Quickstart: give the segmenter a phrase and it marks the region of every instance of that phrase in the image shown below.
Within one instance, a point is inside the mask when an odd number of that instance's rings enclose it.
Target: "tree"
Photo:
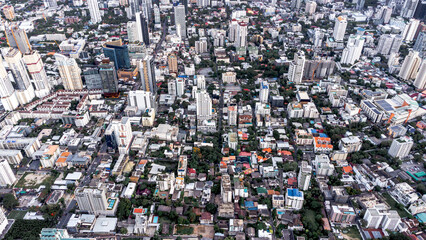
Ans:
[[[3,197],[2,203],[3,207],[10,211],[11,210],[13,210],[17,205],[18,207],[19,203],[17,199],[15,198],[13,194],[5,194]]]
[[[124,199],[121,199],[117,207],[117,209],[116,216],[121,220],[127,219],[130,215],[132,206],[132,204],[130,200],[126,198],[122,198]]]
[[[127,228],[124,227],[120,229],[120,233],[123,234],[127,234],[128,232]]]
[[[217,211],[217,207],[216,205],[212,203],[208,203],[206,206],[206,211],[210,212],[211,214],[215,214]]]

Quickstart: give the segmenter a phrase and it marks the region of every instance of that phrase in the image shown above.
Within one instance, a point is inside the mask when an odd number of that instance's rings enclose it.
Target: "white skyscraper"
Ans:
[[[392,157],[399,158],[401,159],[407,157],[409,153],[414,144],[412,138],[407,136],[406,136],[396,139],[393,140],[388,152],[388,154],[392,156]]]
[[[108,203],[106,198],[106,194],[104,189],[100,190],[102,189],[82,188],[80,187],[75,190],[75,198],[79,207],[80,211],[84,212],[88,212],[90,214],[98,214],[102,213],[107,209],[107,205]]]
[[[146,44],[144,45],[149,45],[150,41],[149,36],[148,21],[146,17],[143,12],[137,12],[136,15],[136,28],[137,38],[139,42],[142,42]]]
[[[419,52],[415,51],[410,51],[408,55],[406,56],[402,65],[398,76],[405,80],[414,79],[417,77],[417,73],[421,63],[421,59],[419,56]]]
[[[228,37],[229,35],[229,39],[231,42],[235,42],[237,34],[238,22],[236,19],[232,19],[229,25],[229,32]]]
[[[423,60],[416,78],[413,84],[416,88],[417,89],[426,89],[426,60]]]
[[[298,187],[299,189],[304,191],[308,190],[310,183],[312,172],[312,166],[306,161],[302,161],[298,176]]]
[[[36,51],[31,51],[30,53],[26,54],[24,54],[23,59],[25,63],[32,78],[32,82],[34,83],[35,89],[35,95],[40,98],[44,97],[50,93],[51,87],[48,81],[48,79],[44,66],[44,64],[39,53]]]
[[[196,93],[197,112],[197,116],[198,120],[202,120],[209,119],[212,117],[212,101],[209,95],[205,90],[201,90]]]
[[[235,47],[246,47],[247,45],[247,23],[243,22],[239,22],[237,27],[235,43]]]
[[[205,76],[203,75],[197,75],[193,78],[197,80],[196,81],[198,89],[202,90],[205,89],[206,89],[206,83]]]
[[[155,108],[155,103],[154,98],[152,93],[148,91],[138,90],[134,91],[129,91],[128,98],[129,102],[129,106],[135,106],[140,110],[145,111],[146,109]]]
[[[305,56],[303,51],[299,51],[299,52],[294,54],[294,59],[290,64],[289,68],[288,79],[292,82],[296,84],[300,84],[302,81],[305,63]]]
[[[411,18],[413,17],[417,7],[419,0],[405,0],[404,4],[401,10],[401,16],[407,18]]]
[[[179,36],[182,38],[186,38],[186,18],[185,9],[184,5],[179,5],[174,7],[174,12],[175,24],[178,37]]]
[[[161,24],[160,11],[160,10],[157,4],[155,4],[154,7],[154,20],[155,24]]]
[[[137,25],[135,21],[129,21],[127,24],[127,33],[129,42],[132,43],[138,41],[138,38]]]
[[[207,38],[205,37],[201,37],[200,40],[195,42],[195,49],[196,53],[206,53],[208,49],[207,46]]]
[[[259,96],[260,102],[265,103],[267,103],[269,100],[269,83],[266,81],[262,81],[260,85],[260,92]]]
[[[59,72],[63,82],[64,88],[67,90],[78,90],[83,89],[83,85],[81,77],[81,69],[79,68],[77,63],[75,59],[66,57],[63,55],[59,54],[55,54],[56,62],[58,66]]]
[[[130,150],[130,145],[133,138],[132,132],[132,128],[130,123],[130,119],[128,117],[124,117],[121,119],[117,119],[113,120],[107,128],[105,132],[106,137],[109,141],[113,141],[115,146],[117,147],[120,154],[128,154]]]
[[[346,17],[340,16],[336,18],[335,23],[333,34],[335,41],[342,41],[344,38],[345,33],[347,25],[347,21]]]
[[[89,9],[91,19],[91,23],[94,24],[101,22],[102,20],[99,8],[98,1],[96,0],[87,0],[87,2]]]
[[[0,207],[0,233],[2,233],[4,231],[8,224],[8,220],[6,216],[5,215],[3,208]]]
[[[43,3],[44,1],[45,8],[57,8],[58,4],[57,6],[57,0],[44,0]]]
[[[8,73],[3,65],[3,60],[1,56],[0,57],[0,94],[1,102],[6,111],[11,111],[15,109],[19,106],[19,102],[16,95],[15,90],[13,86]]]
[[[388,34],[385,34],[381,35],[376,49],[378,53],[385,55],[389,55],[392,53],[398,53],[402,42],[402,38],[400,35]]]
[[[348,40],[346,48],[343,51],[341,61],[342,64],[354,64],[360,57],[361,56],[365,40],[365,38],[359,35],[351,35]]]
[[[307,14],[312,15],[314,13],[315,13],[317,5],[318,4],[314,1],[308,1],[306,4],[305,11]]]
[[[16,180],[16,178],[7,160],[3,159],[0,159],[0,186],[4,187],[13,185]]]
[[[176,81],[176,95],[180,97],[183,95],[184,95],[185,86],[185,82],[183,78],[178,78],[174,81]]]
[[[402,34],[404,40],[410,42],[412,42],[413,41],[419,27],[420,23],[421,22],[417,19],[410,19],[408,24],[406,25]]]

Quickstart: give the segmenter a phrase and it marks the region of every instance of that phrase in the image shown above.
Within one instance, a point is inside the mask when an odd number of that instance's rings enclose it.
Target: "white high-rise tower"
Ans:
[[[419,72],[418,71],[417,76],[413,84],[416,88],[417,89],[426,89],[426,60],[423,60],[422,64],[421,64]]]
[[[421,62],[421,58],[419,56],[419,52],[415,51],[410,51],[408,55],[406,56],[402,65],[398,76],[405,80],[414,79],[416,78],[419,67]]]
[[[305,63],[305,56],[303,51],[299,51],[298,53],[294,54],[294,60],[290,63],[288,77],[290,81],[296,84],[298,84],[302,82],[303,75]]]
[[[13,185],[16,180],[16,178],[7,160],[3,159],[1,159],[0,162],[0,186],[4,187],[9,185],[9,186]]]
[[[44,64],[39,53],[36,51],[31,51],[30,53],[26,54],[24,54],[23,59],[25,63],[32,78],[35,88],[35,95],[40,98],[44,97],[50,93],[51,87],[48,81],[48,79],[44,66]]]
[[[83,85],[81,77],[81,70],[78,66],[76,61],[72,58],[68,58],[60,54],[55,54],[56,59],[56,63],[58,66],[59,72],[63,82],[64,88],[67,90],[78,90],[83,88]]]
[[[212,115],[212,101],[209,95],[205,90],[201,90],[196,93],[197,113],[197,119],[200,120],[210,119]]]
[[[0,94],[1,102],[6,111],[11,111],[15,109],[19,106],[19,102],[12,84],[8,73],[3,65],[3,60],[1,56],[0,57]]]
[[[174,7],[174,15],[177,34],[179,36],[182,38],[186,38],[186,18],[185,9],[184,5],[179,5]]]
[[[91,18],[91,23],[94,24],[101,22],[102,20],[99,8],[98,1],[96,0],[87,0],[87,3],[88,5]]]
[[[344,38],[345,33],[347,25],[347,20],[345,17],[341,16],[340,16],[336,18],[335,23],[333,34],[335,41],[342,41]]]
[[[346,48],[343,51],[341,61],[342,64],[354,64],[360,57],[361,56],[365,40],[365,38],[359,35],[351,35],[348,40]]]

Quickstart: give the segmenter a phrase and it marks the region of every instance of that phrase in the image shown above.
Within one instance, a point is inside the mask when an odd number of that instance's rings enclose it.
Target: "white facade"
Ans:
[[[399,183],[394,186],[394,190],[390,192],[395,198],[396,200],[405,206],[407,206],[416,201],[420,198],[419,197],[414,189],[408,184],[404,182],[400,183]]]
[[[0,186],[4,187],[7,186],[12,186],[16,180],[16,178],[7,160],[3,159],[1,159],[0,162]],[[0,220],[1,222],[1,218],[0,216]]]
[[[0,208],[0,233],[4,233],[3,232],[6,228],[8,224],[8,220],[4,212],[3,208]]]
[[[417,89],[426,89],[426,60],[423,60],[423,61],[417,74],[417,76],[413,84],[416,88]]]
[[[294,54],[294,59],[290,64],[289,68],[288,79],[296,84],[298,84],[302,82],[303,75],[305,63],[305,56],[303,51],[299,51],[298,53]]]
[[[361,56],[365,40],[365,38],[359,35],[351,35],[348,40],[346,48],[343,51],[341,61],[342,64],[354,64],[360,57]]]
[[[76,60],[72,58],[68,58],[64,56],[59,54],[55,54],[56,59],[56,63],[58,66],[59,72],[63,82],[64,88],[67,90],[78,90],[83,89],[83,85],[81,77],[81,70],[78,66]]]
[[[125,117],[120,120],[113,120],[104,133],[115,138],[115,141],[117,145],[120,154],[128,154],[130,149],[130,145],[133,138],[131,125],[130,123],[130,119],[127,117]]]
[[[346,17],[340,16],[336,18],[335,23],[333,34],[335,41],[343,41],[347,25],[347,21]]]
[[[127,33],[129,42],[134,42],[138,41],[138,38],[137,25],[135,21],[129,21],[127,24]]]
[[[94,24],[96,24],[102,21],[102,20],[99,8],[98,1],[96,0],[87,0],[87,2],[89,9],[91,19],[91,23]]]
[[[180,97],[183,95],[184,95],[185,91],[185,80],[182,78],[178,78],[174,81],[176,81],[176,95]]]
[[[304,196],[303,192],[302,192],[297,189],[290,189],[288,188],[286,192],[285,201],[285,206],[286,208],[298,210],[302,209],[304,200]]]
[[[312,168],[307,161],[302,161],[298,176],[298,187],[299,189],[304,191],[308,190],[310,183],[312,172]]]
[[[181,37],[182,38],[186,38],[186,18],[185,9],[184,5],[179,5],[174,7],[175,22],[177,35]]]
[[[406,136],[396,139],[393,140],[389,150],[388,153],[390,155],[393,157],[402,159],[408,156],[409,153],[414,144],[413,140],[409,137],[407,136]]]
[[[100,190],[101,189],[83,188],[77,188],[75,191],[75,198],[78,204],[80,211],[84,212],[88,212],[90,214],[97,214],[101,213],[105,211],[107,207],[107,204],[106,193],[104,189]]]
[[[421,63],[421,59],[419,55],[419,52],[415,51],[410,51],[408,55],[406,56],[402,65],[398,76],[405,80],[414,79],[416,78],[418,69],[419,69]]]
[[[212,116],[212,101],[209,95],[205,90],[201,90],[196,93],[197,113],[197,117],[199,120],[210,119]]]
[[[260,91],[259,98],[260,102],[265,103],[267,103],[269,100],[269,85],[267,81],[262,81],[260,85]]]
[[[48,95],[51,91],[51,87],[48,81],[48,79],[44,66],[44,64],[39,53],[37,51],[33,51],[27,54],[24,54],[23,59],[25,63],[32,78],[32,82],[34,83],[35,89],[35,93],[37,97],[41,98]]]

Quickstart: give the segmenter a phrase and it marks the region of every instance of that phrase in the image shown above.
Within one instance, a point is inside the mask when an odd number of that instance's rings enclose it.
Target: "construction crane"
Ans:
[[[320,64],[320,63],[319,61],[313,71],[311,78],[311,80],[315,80],[314,79],[315,72]]]

